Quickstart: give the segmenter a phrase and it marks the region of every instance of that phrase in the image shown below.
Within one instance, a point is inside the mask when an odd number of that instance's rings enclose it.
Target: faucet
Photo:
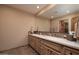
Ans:
[[[65,36],[63,37],[67,39],[67,35],[63,35]]]

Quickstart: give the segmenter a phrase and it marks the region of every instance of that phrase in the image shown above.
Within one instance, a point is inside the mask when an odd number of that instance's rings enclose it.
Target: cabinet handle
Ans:
[[[72,53],[69,54],[72,55]]]
[[[49,49],[47,50],[50,55],[51,53],[51,51]]]
[[[53,51],[50,51],[50,53],[51,55]]]

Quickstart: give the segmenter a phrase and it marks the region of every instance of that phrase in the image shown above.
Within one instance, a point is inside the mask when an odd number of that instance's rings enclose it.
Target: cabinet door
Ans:
[[[33,49],[35,45],[34,39],[29,39],[31,40],[30,44],[32,47]]]
[[[35,49],[36,41],[35,42],[35,37],[31,36],[29,36],[29,44],[31,47]]]
[[[65,55],[79,55],[79,53],[77,53],[73,51],[69,50],[65,50]]]
[[[41,48],[40,46],[41,50],[40,54],[43,55],[48,55],[48,47],[42,44],[41,43]]]
[[[48,50],[48,55],[60,55],[62,54],[50,48]]]
[[[46,40],[42,40],[42,43],[55,50],[61,53],[63,52],[62,48],[63,50],[63,46],[59,44],[54,43]]]
[[[50,48],[43,44],[42,46],[41,44],[41,54],[44,55],[60,55],[62,54]]]
[[[74,49],[72,49],[68,47],[64,47],[64,54],[67,55],[79,55],[79,51]]]
[[[42,41],[41,44],[41,54],[48,55],[59,55],[62,54],[57,51],[51,48],[45,44],[44,43],[46,42]]]
[[[32,36],[29,35],[28,38],[28,42],[31,47],[32,45]]]
[[[31,37],[32,36],[28,35],[28,43],[30,46],[31,42]]]
[[[36,44],[35,48],[36,46],[36,50],[39,54],[41,51],[40,52],[41,42],[40,44],[41,40],[42,39],[36,38],[36,42],[35,46]]]

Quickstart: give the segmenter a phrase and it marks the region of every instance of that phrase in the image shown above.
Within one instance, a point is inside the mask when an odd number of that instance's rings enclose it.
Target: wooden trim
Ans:
[[[42,9],[37,13],[35,14],[38,16],[46,12],[52,8],[55,7],[56,4],[52,4],[48,5]]]
[[[78,17],[77,26],[76,35],[79,39],[79,19]]]
[[[6,50],[0,51],[0,53],[10,50],[11,50],[22,47],[26,46],[28,45],[23,45],[25,46],[14,47],[16,48],[11,48]]]
[[[33,48],[29,43],[28,46],[29,46],[39,55],[41,54]]]

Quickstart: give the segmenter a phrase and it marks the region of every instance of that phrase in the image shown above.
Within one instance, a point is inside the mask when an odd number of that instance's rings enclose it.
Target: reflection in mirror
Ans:
[[[78,17],[77,24],[77,31],[76,32],[78,40],[79,38],[79,19]]]
[[[62,33],[68,33],[68,20],[66,19],[64,20],[60,20],[59,23],[59,32]]]
[[[71,31],[76,32],[76,29],[78,17],[74,17],[73,19],[72,17],[71,24]]]
[[[73,37],[76,38],[77,31],[76,33],[77,29],[77,27],[78,17],[75,17],[71,19],[71,32],[73,32]]]

